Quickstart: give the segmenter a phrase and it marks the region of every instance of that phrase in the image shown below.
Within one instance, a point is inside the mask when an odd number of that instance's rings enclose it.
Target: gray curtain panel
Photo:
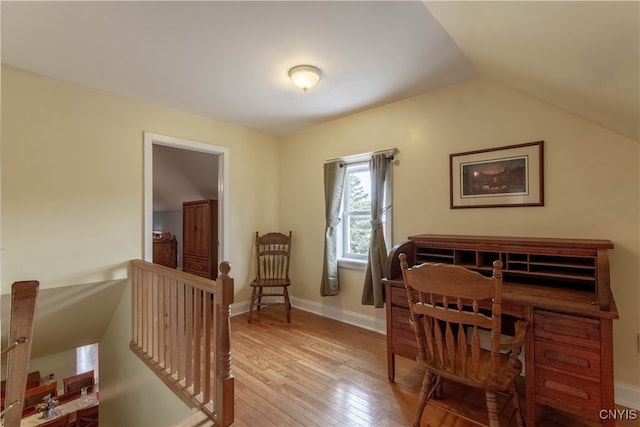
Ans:
[[[372,156],[369,164],[371,176],[371,236],[369,253],[361,303],[364,305],[373,305],[377,308],[382,308],[384,304],[384,294],[383,290],[382,279],[387,276],[387,252],[385,239],[381,220],[384,212],[388,207],[384,207],[384,192],[388,163],[385,154],[376,154]]]
[[[336,228],[340,222],[340,206],[344,187],[345,167],[340,167],[340,160],[324,164],[325,218],[326,216],[325,241],[322,280],[320,290],[321,296],[336,296],[339,292],[339,287],[337,257],[336,244],[337,246],[337,232]]]

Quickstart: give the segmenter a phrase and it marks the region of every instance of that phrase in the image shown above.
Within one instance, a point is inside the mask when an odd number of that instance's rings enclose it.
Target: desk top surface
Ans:
[[[463,243],[505,245],[540,246],[548,246],[552,247],[556,246],[569,247],[605,249],[613,249],[614,245],[610,240],[598,239],[575,239],[532,237],[496,236],[458,235],[418,234],[407,237],[411,241],[418,241],[427,240],[433,242],[440,241],[449,243],[452,242]]]

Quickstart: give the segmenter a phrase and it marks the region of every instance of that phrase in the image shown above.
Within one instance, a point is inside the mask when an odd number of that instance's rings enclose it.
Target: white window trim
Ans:
[[[338,268],[344,268],[358,270],[366,270],[367,264],[367,260],[359,260],[348,258],[338,258]]]
[[[344,254],[344,232],[346,220],[344,217],[344,208],[343,204],[347,194],[345,192],[341,204],[341,221],[339,225],[340,229],[337,242],[339,256],[338,259],[338,268],[346,268],[358,270],[366,270],[368,260],[367,257],[363,258],[363,259],[351,257],[343,257],[340,255]],[[364,162],[360,161],[347,164],[343,167]],[[347,178],[345,175],[345,181]]]
[[[387,244],[387,250],[390,252],[392,239],[393,219],[393,196],[392,192],[393,184],[393,167],[389,167],[387,174],[388,178],[385,184],[385,190],[390,196],[389,205],[391,206],[390,211],[386,213],[388,226],[386,235],[385,236]],[[385,153],[388,156],[393,156],[398,153],[397,147],[392,149],[384,150],[339,158],[331,159],[331,161],[340,160],[346,165],[368,162],[373,154]],[[367,266],[368,259],[343,258],[339,256],[337,262],[339,268],[344,268],[365,271]],[[338,235],[338,240],[337,245],[339,249],[340,256],[342,253],[342,231]],[[342,216],[342,204],[341,207],[341,221],[345,219]],[[342,223],[340,226],[342,230]]]

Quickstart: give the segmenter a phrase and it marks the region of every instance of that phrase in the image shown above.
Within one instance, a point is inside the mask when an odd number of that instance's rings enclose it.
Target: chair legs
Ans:
[[[253,286],[252,292],[250,300],[250,307],[248,319],[248,322],[251,322],[253,312],[255,307],[256,311],[259,311],[262,304],[263,291],[262,287],[258,286]],[[291,323],[291,305],[288,290],[284,285],[282,294],[272,294],[268,293],[264,296],[283,296],[287,323]],[[266,302],[265,305],[269,305]]]
[[[524,427],[524,423],[520,407],[518,394],[517,393],[517,389],[515,383],[514,383],[511,388],[511,393],[514,400],[515,413],[514,414],[516,418],[516,426],[519,427]]]
[[[439,377],[426,369],[419,393],[417,406],[411,427],[419,427],[423,413],[429,400],[437,396],[441,391],[441,382]],[[489,390],[485,390],[486,403],[489,420],[488,427],[500,427],[500,423],[499,418],[500,414],[495,391]],[[514,383],[509,391],[509,397],[505,404],[506,406],[510,403],[508,400],[513,400],[514,410],[511,417],[510,422],[514,420],[515,416],[515,425],[518,427],[524,427],[524,423],[520,408],[516,386]]]
[[[498,405],[496,399],[496,392],[487,389],[485,392],[489,421],[489,427],[500,427]],[[508,400],[512,400],[514,408],[510,421],[515,417],[515,422],[517,427],[525,427],[520,409],[519,400],[515,383],[510,387],[508,399],[505,405],[509,404]]]
[[[486,390],[485,392],[487,409],[488,413],[489,423],[489,427],[500,427],[498,409],[495,392],[491,390]]]
[[[291,306],[287,287],[284,287],[283,290],[284,298],[285,302],[285,306],[287,323],[291,323]]]
[[[419,427],[422,416],[428,400],[432,397],[439,385],[438,377],[428,370],[426,370],[423,379],[421,387],[419,394],[418,401],[414,418],[411,427]]]
[[[257,289],[257,301],[256,310],[259,311],[262,303],[262,297],[263,289],[262,287],[254,288],[255,289]]]
[[[252,292],[250,300],[250,307],[248,319],[248,322],[251,322],[255,298],[256,298],[256,287],[252,287]],[[259,309],[259,304],[258,307]]]

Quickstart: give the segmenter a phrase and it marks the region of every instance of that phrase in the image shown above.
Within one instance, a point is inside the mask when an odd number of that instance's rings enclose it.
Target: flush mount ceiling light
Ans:
[[[294,84],[305,92],[317,84],[320,78],[320,70],[315,67],[307,65],[300,65],[294,67],[289,70],[289,75],[291,79]]]

